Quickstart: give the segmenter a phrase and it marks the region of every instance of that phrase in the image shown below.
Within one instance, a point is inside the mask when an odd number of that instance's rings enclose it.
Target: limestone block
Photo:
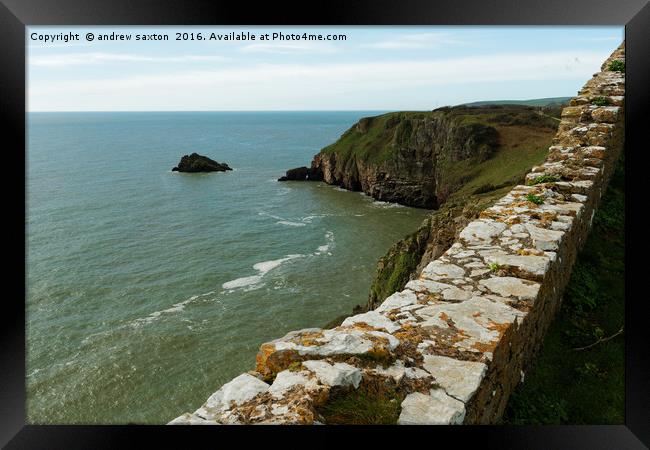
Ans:
[[[287,391],[297,386],[302,386],[309,390],[309,389],[313,390],[318,388],[318,384],[317,381],[309,376],[309,372],[305,371],[295,372],[289,370],[285,370],[277,374],[277,376],[268,390],[271,395],[276,398],[282,398]]]
[[[483,363],[468,361],[463,361],[443,356],[435,355],[425,355],[423,367],[426,371],[433,375],[437,384],[442,387],[447,394],[465,403],[467,403],[476,391],[483,379],[487,370],[487,366]]]
[[[216,392],[209,397],[205,404],[194,413],[202,418],[212,420],[216,418],[222,413],[230,408],[232,404],[238,405],[250,400],[259,394],[266,392],[269,388],[268,384],[253,376],[247,373],[244,373],[225,384]]]
[[[401,405],[402,409],[398,420],[398,424],[416,425],[438,425],[461,424],[465,415],[465,407],[462,402],[449,396],[441,389],[431,389],[429,395],[418,392],[409,394],[403,401]]]
[[[465,270],[457,265],[440,262],[438,259],[428,264],[422,271],[422,276],[431,280],[441,280],[453,278],[461,278],[465,276]]]
[[[374,310],[359,314],[346,318],[340,326],[351,326],[358,323],[364,323],[376,329],[382,329],[390,333],[394,332],[401,328],[400,325],[392,321],[385,316]]]
[[[362,378],[361,370],[346,363],[337,363],[331,364],[327,362],[319,360],[304,361],[303,366],[315,374],[315,375],[321,383],[331,386],[352,386],[357,389]]]
[[[200,417],[195,414],[186,413],[182,415],[169,422],[168,425],[220,425],[219,423],[213,420],[207,420]]]
[[[408,305],[417,304],[417,298],[414,292],[407,289],[400,292],[393,294],[384,300],[384,302],[374,310],[381,313],[397,308],[401,308]]]
[[[497,236],[507,228],[506,224],[494,221],[476,220],[477,221],[470,222],[460,234],[460,238],[469,243],[490,243],[493,238]]]
[[[479,281],[479,283],[487,287],[491,291],[499,295],[507,297],[513,296],[522,299],[534,299],[536,298],[540,288],[540,284],[538,283],[513,277],[493,277]]]

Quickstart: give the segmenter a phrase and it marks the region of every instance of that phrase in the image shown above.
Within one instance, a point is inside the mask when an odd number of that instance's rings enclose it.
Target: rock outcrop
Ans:
[[[352,316],[332,329],[313,328],[294,331],[261,346],[257,356],[255,370],[238,377],[220,388],[201,408],[172,420],[172,424],[310,424],[327,423],[321,411],[331,398],[345,396],[355,391],[380,393],[401,406],[396,422],[402,424],[494,424],[503,412],[510,395],[534,357],[559,306],[578,250],[586,239],[595,211],[623,147],[625,73],[609,69],[612,61],[625,61],[624,45],[620,46],[562,112],[562,119],[546,160],[526,175],[526,184],[516,186],[462,229],[453,245],[425,266],[416,279],[409,281],[404,289],[389,296],[376,309]],[[359,123],[360,131],[370,132],[373,123]]]
[[[172,169],[172,171],[195,173],[198,172],[205,172],[226,171],[233,170],[226,164],[215,161],[205,156],[200,155],[196,153],[191,153],[193,154],[183,156],[177,166]]]
[[[323,179],[322,171],[306,167],[298,167],[300,168],[291,169],[286,172],[285,176],[280,177],[277,181],[322,181]]]

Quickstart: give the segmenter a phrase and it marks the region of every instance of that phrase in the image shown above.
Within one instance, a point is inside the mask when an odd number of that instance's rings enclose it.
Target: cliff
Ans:
[[[551,118],[539,114],[531,107],[508,105],[493,105],[482,107],[447,107],[427,112],[398,112],[363,118],[350,128],[334,143],[324,148],[314,157],[310,168],[291,169],[280,180],[320,180],[354,191],[361,191],[379,200],[394,202],[410,206],[432,209],[438,209],[451,194],[480,174],[474,170],[479,164],[491,158],[502,148],[510,144],[512,128],[530,129],[551,135],[556,125]]]

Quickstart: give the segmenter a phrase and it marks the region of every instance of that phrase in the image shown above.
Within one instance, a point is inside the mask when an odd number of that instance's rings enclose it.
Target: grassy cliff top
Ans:
[[[445,120],[453,127],[462,128],[464,134],[475,136],[477,140],[482,138],[488,128],[493,128],[503,135],[503,144],[508,145],[513,144],[512,139],[536,129],[543,134],[554,131],[558,123],[547,110],[544,115],[538,113],[538,108],[514,105],[488,105],[475,107],[463,106],[445,107],[430,111],[403,111],[362,118],[345,132],[337,141],[321,150],[323,154],[335,153],[345,160],[353,155],[366,162],[378,164],[391,158],[399,147],[413,147],[417,145],[412,139],[413,131],[418,127],[429,121]],[[519,128],[520,133],[513,133],[513,128]],[[527,145],[532,142],[521,142]]]

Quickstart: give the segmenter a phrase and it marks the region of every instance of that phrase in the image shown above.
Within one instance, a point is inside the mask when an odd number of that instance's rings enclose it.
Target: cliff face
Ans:
[[[448,169],[455,163],[466,160],[479,163],[490,157],[499,144],[499,134],[493,126],[467,120],[464,116],[450,113],[451,108],[421,113],[391,113],[379,116],[364,118],[345,132],[337,142],[325,148],[313,158],[311,172],[322,174],[322,179],[329,184],[337,185],[350,190],[361,191],[379,200],[399,203],[410,206],[436,209],[462,182],[449,176]]]

